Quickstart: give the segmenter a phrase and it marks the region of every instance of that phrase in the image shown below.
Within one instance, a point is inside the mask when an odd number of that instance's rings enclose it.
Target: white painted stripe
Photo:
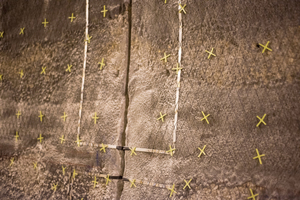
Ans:
[[[89,23],[88,20],[88,16],[89,0],[86,0],[86,32],[85,39],[86,37],[85,44],[84,56],[83,71],[82,80],[81,93],[81,97],[79,113],[78,128],[78,136],[80,135],[80,131],[81,115],[82,111],[83,97],[84,86],[85,78],[86,63],[87,57],[87,48],[88,32],[88,27]]]
[[[178,119],[178,110],[179,94],[180,84],[181,70],[178,71],[177,80],[177,84],[175,104],[175,111],[174,124],[173,141],[174,148],[175,148],[176,138],[177,125]],[[182,15],[183,14],[179,13],[179,41],[178,58],[178,63],[179,67],[181,67],[181,63],[182,45]],[[180,6],[179,4],[181,4],[181,0],[178,1],[178,10],[180,10]]]

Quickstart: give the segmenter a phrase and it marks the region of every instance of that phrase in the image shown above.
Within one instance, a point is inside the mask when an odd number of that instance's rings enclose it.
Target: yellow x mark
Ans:
[[[94,181],[92,181],[94,184],[94,189],[98,183],[96,180],[96,175]]]
[[[106,184],[107,186],[110,181],[111,183],[111,180],[109,178],[109,173],[105,179],[106,179]]]
[[[191,178],[188,182],[185,180],[184,180],[186,184],[183,188],[184,189],[187,187],[189,187],[190,190],[191,188],[189,184],[192,180]]]
[[[18,139],[19,135],[18,134],[18,130],[16,133],[15,139],[16,137],[16,142]]]
[[[100,66],[100,70],[102,70],[103,66],[105,66],[104,62],[104,58],[102,58],[102,62],[98,62],[98,63]]]
[[[180,14],[182,10],[184,13],[185,15],[186,13],[186,12],[184,8],[186,7],[186,3],[183,7],[181,4],[179,4],[180,8],[179,12]]]
[[[130,187],[131,189],[132,186],[136,187],[135,182],[136,180],[135,179],[131,180],[133,181],[129,180],[131,184]]]
[[[37,140],[40,140],[40,143],[42,143],[43,138],[41,133],[38,139],[37,137]]]
[[[261,119],[258,115],[257,117],[260,121],[259,122],[256,126],[256,127],[260,127],[259,126],[262,122],[265,126],[267,124],[263,121],[266,115],[265,113],[264,115]]]
[[[37,167],[37,162],[35,162],[34,164],[33,162],[34,168],[35,170]]]
[[[73,22],[73,19],[77,18],[73,16],[73,12],[71,17],[68,18],[72,20],[70,21]]]
[[[42,71],[41,74],[45,74],[46,67],[42,67]]]
[[[75,141],[77,144],[79,148],[80,146],[81,139],[80,141],[79,136],[80,135],[77,135],[77,140]]]
[[[42,23],[44,26],[45,28],[47,25],[47,23],[50,23],[46,21],[46,17],[43,23],[42,21]]]
[[[14,162],[14,157],[9,160],[11,161],[10,166],[12,166]]]
[[[209,122],[207,118],[207,117],[211,115],[209,114],[207,115],[206,116],[202,110],[202,113],[204,117],[204,118],[201,119],[202,122],[204,119],[205,119],[207,123],[208,125],[209,123]]]
[[[164,53],[164,57],[159,60],[165,60],[165,62],[167,62],[167,58],[170,57],[170,53],[169,55],[166,55],[165,51]]]
[[[101,12],[103,13],[103,17],[105,17],[106,13],[108,10],[106,10],[105,4],[104,7],[102,11]]]
[[[254,200],[256,199],[254,198],[260,194],[255,194],[254,196],[252,189],[249,189],[251,194],[250,198],[249,196],[248,199],[252,198]]]
[[[199,151],[200,149],[200,154],[198,156],[199,158],[202,154],[202,152],[205,156],[206,155],[204,151],[204,150],[206,147],[206,145],[204,145],[203,149],[202,149],[198,147]]]
[[[260,156],[258,149],[256,149],[257,156],[255,157],[253,157],[253,159],[257,159],[258,158],[259,159],[259,163],[262,164],[261,157],[265,156],[265,154],[261,154]]]
[[[71,67],[73,66],[68,64],[68,68],[66,69],[66,73],[67,71],[71,72]]]
[[[137,155],[135,152],[136,148],[137,147],[132,147],[134,148],[130,148],[131,152],[130,156],[134,155],[132,154]]]
[[[102,148],[99,150],[102,151],[102,149],[104,153],[106,153],[106,149],[108,146],[109,145],[104,145],[102,142]]]
[[[20,28],[20,32],[19,35],[24,34],[24,32],[25,26],[24,28]]]
[[[267,47],[269,43],[269,40],[266,45],[263,45],[259,43],[260,46],[264,47],[263,51],[261,52],[264,53],[265,51],[266,50],[272,51],[273,50]]]
[[[65,174],[65,169],[67,168],[62,166],[63,174],[64,176]]]
[[[77,171],[74,169],[73,174],[73,179],[75,179],[75,176],[79,174],[75,172]]]
[[[64,136],[63,134],[61,138],[58,138],[61,140],[61,144],[65,141]]]
[[[160,117],[156,119],[159,120],[160,120],[161,118],[162,122],[164,122],[164,118],[167,114],[162,115],[161,111],[160,113]]]
[[[177,149],[175,147],[173,150],[170,144],[169,147],[170,149],[167,151],[165,152],[170,153],[170,154],[172,157],[174,153],[172,152]]]
[[[177,193],[175,190],[175,184],[173,184],[172,188],[166,188],[171,191],[170,196],[171,197],[173,193]]]
[[[177,62],[177,67],[176,68],[172,68],[172,70],[176,70],[176,74],[178,74],[178,71],[182,69],[183,68],[180,68],[178,63]]]
[[[90,38],[91,40],[92,36],[89,37],[89,35],[87,35],[87,39],[84,41],[88,41],[86,42],[90,43]]]
[[[209,53],[208,59],[209,59],[211,55],[215,56],[217,55],[213,54],[213,49],[215,48],[212,48],[211,52],[210,52],[206,50],[204,50],[208,53]]]
[[[56,192],[57,186],[59,184],[54,184],[53,182],[53,185],[51,189],[55,191],[53,192]]]

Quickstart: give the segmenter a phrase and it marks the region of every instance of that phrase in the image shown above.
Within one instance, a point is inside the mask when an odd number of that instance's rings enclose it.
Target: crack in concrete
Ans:
[[[124,87],[121,92],[122,92],[122,100],[121,111],[123,116],[121,116],[119,127],[120,127],[119,134],[118,144],[117,145],[121,146],[125,146],[126,130],[128,121],[127,120],[128,111],[129,103],[128,84],[129,80],[129,74],[131,45],[131,29],[132,23],[131,19],[132,15],[132,0],[126,0],[124,1],[128,18],[128,26],[127,24],[128,31],[127,40],[126,42],[128,46],[127,47],[126,56],[127,54],[126,62],[127,66],[125,71],[124,72]],[[125,167],[125,151],[123,150],[124,151],[119,151],[119,154],[121,158],[121,165],[120,174],[123,178]],[[118,184],[117,199],[120,199],[123,191],[124,185],[124,181],[120,180]]]

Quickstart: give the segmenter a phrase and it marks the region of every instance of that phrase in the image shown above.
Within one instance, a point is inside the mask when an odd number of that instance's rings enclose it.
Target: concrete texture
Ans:
[[[217,1],[181,0],[188,14],[183,14],[182,65],[176,149],[174,156],[152,153],[137,152],[133,157],[130,151],[108,149],[105,155],[98,147],[76,146],[84,52],[85,24],[85,1],[74,0],[56,1],[52,0],[36,1],[5,0],[0,2],[0,32],[4,30],[4,37],[0,39],[0,74],[4,74],[0,86],[0,199],[207,199],[247,199],[250,195],[249,188],[259,195],[257,199],[300,199],[299,148],[300,119],[299,104],[300,59],[299,34],[300,2],[287,0],[259,1]],[[178,35],[179,31],[178,2],[168,0],[166,5],[163,0],[126,1],[122,0],[89,0],[89,34],[92,38],[88,48],[80,137],[84,142],[164,150],[173,145],[174,111],[177,74],[173,71],[178,59]],[[176,195],[169,198],[170,190],[137,183],[137,187],[131,187],[127,179],[137,179],[169,186],[175,184]],[[115,178],[106,187],[104,178],[97,178],[99,184],[93,189],[93,173],[109,174]],[[266,126],[255,127],[259,121],[256,117],[265,115]],[[262,165],[252,157],[256,157],[256,148],[263,154]],[[263,48],[257,43],[266,44],[268,40],[271,50],[262,54]],[[183,189],[185,180],[191,179],[191,190]],[[210,51],[213,47],[216,57],[207,58],[206,50]],[[160,60],[165,52],[171,55],[166,63]],[[103,57],[106,65],[100,72],[98,63]],[[209,125],[202,120],[202,112],[209,115]],[[157,120],[160,112],[167,114],[163,122]],[[105,19],[101,12],[104,4],[108,11]],[[66,141],[62,146],[58,138],[65,134]],[[44,139],[42,145],[36,139],[42,132]],[[14,134],[19,130],[20,140],[15,143]],[[99,119],[95,125],[92,117],[96,111]],[[57,192],[50,190],[53,183],[58,183]],[[76,18],[72,24],[68,18],[73,12]],[[45,29],[41,23],[45,17],[49,23]],[[206,155],[197,157],[204,145]],[[73,65],[71,73],[65,71],[69,63]],[[38,117],[40,110],[45,116],[41,123]],[[19,35],[20,27],[25,27],[25,35]],[[65,123],[61,118],[64,111],[68,116]],[[75,179],[71,178],[74,168],[78,173]],[[22,113],[19,120],[15,115],[19,109]],[[62,165],[66,166],[66,174],[62,175]],[[18,73],[22,69],[25,77],[20,78]],[[46,75],[39,74],[46,65]],[[38,162],[38,169],[33,169],[33,162]],[[14,157],[15,161],[11,168],[9,160]]]
[[[99,179],[97,189],[93,189],[92,176],[85,175],[86,172],[94,172],[119,176],[122,171],[122,152],[115,150],[108,149],[106,154],[100,152],[99,148],[85,147],[77,147],[76,143],[82,75],[84,53],[86,1],[1,1],[1,30],[5,30],[4,36],[1,40],[1,73],[4,77],[1,83],[1,143],[0,147],[2,160],[1,165],[1,188],[0,193],[1,199],[66,199],[70,197],[75,198],[94,199],[100,195],[104,199],[118,199],[121,181],[113,181],[106,187],[104,179]],[[124,78],[127,74],[127,45],[128,23],[125,5],[123,1],[103,1],[89,0],[89,34],[92,38],[88,48],[85,80],[84,99],[82,107],[82,114],[80,139],[86,142],[122,145],[120,138],[120,122],[124,115],[121,107],[124,96]],[[12,168],[7,168],[7,161],[14,156],[16,160]],[[70,178],[74,168],[79,174],[73,183]],[[42,132],[44,139],[42,144],[37,143],[37,138]],[[104,19],[102,14],[103,4],[109,11]],[[104,58],[105,65],[100,72],[98,63]],[[57,191],[53,194],[51,187],[53,183],[58,183]],[[65,134],[66,143],[61,146],[59,138]],[[13,136],[19,130],[20,140],[16,143]],[[99,119],[95,125],[92,117],[97,111]],[[25,35],[19,35],[19,27],[25,27]],[[38,117],[40,110],[45,116],[42,123]],[[61,118],[64,111],[68,116],[65,123]],[[76,18],[71,24],[69,18],[73,12]],[[45,17],[49,23],[45,29],[42,24]],[[68,64],[72,64],[71,73],[65,71]],[[22,114],[18,121],[15,114],[19,109]],[[20,80],[18,72],[22,69],[25,75]],[[62,176],[62,164],[66,167],[66,175]],[[33,162],[38,162],[38,170],[33,169]],[[39,74],[46,65],[46,75]]]

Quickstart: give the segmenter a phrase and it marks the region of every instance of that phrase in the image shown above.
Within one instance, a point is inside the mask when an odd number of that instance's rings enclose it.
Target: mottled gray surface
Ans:
[[[52,0],[36,1],[6,0],[0,2],[0,31],[5,31],[4,38],[0,38],[0,73],[4,75],[0,85],[0,199],[80,199],[247,199],[250,188],[260,196],[256,199],[300,199],[299,148],[300,119],[299,105],[300,57],[299,34],[300,2],[296,0],[248,1],[186,0],[181,3],[186,5],[187,14],[183,16],[182,67],[176,149],[174,156],[139,152],[133,156],[127,151],[108,149],[106,155],[95,147],[76,147],[76,141],[84,52],[85,20],[85,1],[73,0],[56,1]],[[86,72],[80,136],[83,141],[133,147],[167,150],[173,139],[176,82],[177,76],[171,69],[176,66],[178,58],[178,35],[179,31],[178,2],[169,0],[164,5],[164,0],[133,0],[130,5],[122,0],[89,0],[89,35],[93,37],[88,47]],[[98,179],[99,185],[94,189],[90,172],[107,174],[168,185],[175,184],[177,194],[171,198],[169,190],[136,183],[137,188],[130,188],[130,182],[115,179],[106,187],[104,178]],[[261,117],[266,113],[266,126],[255,127],[258,122],[257,115]],[[264,155],[261,166],[254,158],[256,148]],[[264,53],[258,43],[266,44],[268,40],[273,51]],[[201,120],[201,110],[210,115],[208,124]],[[192,179],[191,190],[183,189],[185,180]],[[74,168],[79,174],[72,184],[70,176]],[[213,49],[216,56],[208,60],[206,51]],[[157,121],[160,112],[166,113],[165,122]],[[165,52],[171,55],[166,63],[160,60]],[[206,154],[198,158],[199,149],[205,145]],[[98,62],[105,58],[105,67],[100,72]],[[41,145],[36,139],[41,132],[45,140]],[[102,15],[103,4],[109,10],[105,19]],[[55,195],[50,187],[54,183],[59,183]],[[61,146],[59,138],[64,134],[67,141]],[[96,111],[99,119],[95,125],[92,117]],[[41,123],[38,117],[40,109],[45,116]],[[65,123],[61,118],[64,111],[69,115]],[[68,18],[72,12],[76,18],[72,24]],[[45,29],[41,23],[45,17],[49,23]],[[12,156],[16,159],[13,167],[8,167]],[[73,64],[71,73],[66,72],[67,64]],[[15,115],[19,109],[23,113],[18,121]],[[40,74],[43,65],[47,67],[45,76]],[[22,68],[25,76],[20,80],[18,73]],[[62,175],[61,164],[66,166],[66,175]],[[20,27],[25,27],[25,35],[19,35]],[[19,130],[19,142],[15,142],[14,135]],[[38,170],[33,170],[33,162],[38,162]]]
[[[99,185],[94,190],[92,181],[94,177],[86,175],[83,172],[94,172],[119,176],[122,172],[122,152],[115,150],[108,149],[106,154],[100,152],[99,148],[85,147],[77,147],[75,142],[77,135],[84,52],[86,5],[85,1],[8,1],[0,2],[1,17],[0,30],[6,31],[0,41],[1,57],[0,74],[3,74],[3,80],[0,84],[1,102],[1,138],[0,148],[2,160],[1,167],[0,195],[1,199],[66,199],[67,197],[91,199],[97,199],[99,195],[104,199],[116,199],[122,185],[121,181],[113,181],[106,187],[104,179],[98,179]],[[89,0],[89,34],[92,38],[88,48],[84,95],[84,101],[82,107],[81,131],[80,136],[81,140],[86,142],[122,145],[119,126],[124,115],[121,106],[124,96],[124,79],[127,67],[127,47],[128,24],[125,3],[121,0],[105,1]],[[72,182],[69,177],[74,168],[78,171],[78,175],[73,184],[70,192],[69,188]],[[12,168],[7,168],[9,160],[13,155],[16,160]],[[104,19],[101,11],[104,4],[109,11]],[[42,144],[37,143],[37,138],[42,132],[44,139]],[[59,138],[64,134],[67,142],[61,146]],[[104,58],[105,66],[101,72],[98,64]],[[16,143],[13,136],[19,130],[20,140]],[[55,195],[51,189],[52,183],[58,183]],[[40,109],[45,116],[42,123],[38,117]],[[99,119],[95,125],[92,117],[96,111]],[[25,35],[19,35],[19,27],[25,27]],[[68,18],[73,12],[76,18],[72,23]],[[64,111],[68,116],[65,123],[61,118]],[[49,23],[45,29],[42,24],[45,17]],[[65,71],[68,64],[72,64],[71,73]],[[43,66],[46,66],[46,75],[40,75]],[[38,162],[38,171],[33,169],[33,162]],[[62,165],[66,166],[66,175],[62,176]],[[21,80],[18,73],[22,69],[25,75]],[[22,114],[19,120],[15,116],[18,109]]]
[[[299,31],[300,4],[296,1],[191,1],[185,1],[187,14],[183,16],[182,68],[179,107],[179,112],[176,151],[174,156],[139,153],[135,157],[126,152],[124,176],[170,185],[175,184],[177,193],[174,199],[247,199],[250,193],[248,188],[252,188],[255,193],[259,193],[260,199],[300,199],[299,148],[300,119],[299,114]],[[133,1],[131,58],[129,82],[129,109],[128,116],[129,122],[126,132],[126,145],[160,149],[168,149],[168,145],[172,143],[176,81],[176,73],[170,69],[176,66],[178,47],[178,23],[177,2],[169,1],[168,5],[160,1]],[[167,199],[168,190],[159,188],[139,185],[133,189],[126,183],[122,195],[123,199]],[[258,43],[266,44],[268,40],[273,51],[262,54],[262,47],[257,47]],[[267,156],[262,158],[263,165],[252,159],[256,154],[255,148]],[[261,117],[265,114],[267,126],[255,127],[258,122],[257,115]],[[166,64],[159,60],[165,51],[172,55]],[[168,114],[164,123],[156,121],[160,111]],[[184,189],[184,180],[192,179],[192,190]],[[208,114],[209,124],[199,121],[202,117],[201,110]],[[206,50],[210,51],[213,47],[216,56],[208,60]],[[196,148],[205,146],[206,156],[197,157],[200,151]]]

